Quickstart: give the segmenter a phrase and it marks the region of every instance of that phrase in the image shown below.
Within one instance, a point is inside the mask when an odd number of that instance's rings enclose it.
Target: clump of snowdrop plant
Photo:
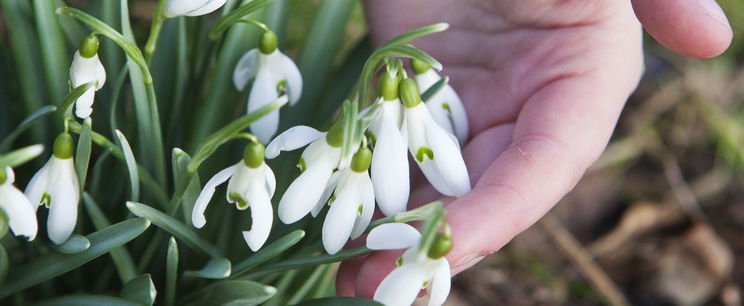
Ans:
[[[329,295],[336,262],[378,250],[406,249],[398,264],[377,289],[374,299],[388,305],[410,305],[422,288],[430,292],[429,305],[442,305],[449,291],[449,265],[444,257],[453,245],[439,201],[408,211],[410,190],[409,152],[427,179],[441,195],[460,197],[471,189],[460,146],[467,138],[467,120],[458,96],[435,71],[443,69],[434,58],[410,45],[412,39],[445,30],[446,24],[426,26],[398,36],[370,55],[352,89],[336,75],[335,65],[346,63],[335,46],[313,43],[281,43],[286,10],[268,0],[239,1],[211,0],[158,0],[149,30],[129,19],[128,0],[99,9],[95,15],[73,7],[56,7],[43,1],[33,4],[34,15],[7,5],[11,37],[44,38],[41,52],[18,52],[24,40],[12,39],[9,54],[24,60],[2,75],[20,75],[21,90],[8,92],[12,101],[24,101],[20,107],[1,105],[0,136],[0,238],[9,230],[20,238],[5,237],[0,244],[0,303],[102,304],[219,305],[244,303],[294,304]],[[345,32],[326,28],[331,20],[318,20],[311,33],[323,30],[323,41],[341,41]],[[22,143],[41,143],[53,149],[47,162],[35,159],[43,152],[41,145],[12,149]],[[107,73],[99,57],[99,39],[114,42],[101,53],[111,78],[104,91]],[[302,75],[294,60],[278,49],[281,44],[289,54],[302,57]],[[415,76],[408,78],[402,62],[410,57]],[[333,2],[320,2],[321,11],[344,9]],[[352,239],[366,239],[367,246],[346,247]],[[421,221],[421,233],[404,222]],[[46,232],[48,239],[33,240],[38,231]],[[227,209],[213,195],[224,193]],[[367,94],[374,83],[379,86],[374,98]],[[20,34],[13,32],[27,24],[36,24]],[[91,31],[86,37],[79,34],[81,28]],[[175,147],[169,157],[164,153],[169,146]],[[95,99],[96,124],[91,119]],[[278,114],[286,103],[294,107]],[[149,31],[146,42],[137,40]],[[82,37],[82,43],[67,44]],[[44,59],[29,58],[41,53]]]

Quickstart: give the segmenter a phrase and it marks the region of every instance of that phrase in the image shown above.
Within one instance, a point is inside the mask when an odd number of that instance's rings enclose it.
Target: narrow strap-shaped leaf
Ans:
[[[87,120],[83,123],[81,132],[80,132],[74,161],[76,170],[79,180],[79,185],[80,191],[84,190],[87,176],[92,146],[92,129],[90,121]]]
[[[210,279],[224,279],[230,276],[231,272],[231,263],[228,259],[224,258],[214,258],[209,260],[205,266],[201,270],[187,271],[186,270],[185,275],[195,277]]]
[[[341,251],[333,255],[325,254],[316,256],[285,260],[280,262],[272,263],[257,267],[249,272],[270,271],[280,271],[300,268],[317,265],[341,261],[360,256],[370,253],[372,251],[364,246]]]
[[[195,232],[190,228],[176,219],[156,209],[141,203],[131,202],[127,202],[128,209],[135,215],[146,218],[157,226],[183,241],[190,247],[195,250],[199,251],[213,258],[220,258],[222,257],[218,249],[203,239]]]
[[[76,254],[86,250],[90,247],[90,241],[84,236],[77,234],[73,234],[70,238],[57,248],[58,251],[65,254]]]
[[[27,117],[11,132],[0,143],[0,152],[4,152],[9,149],[13,142],[18,136],[29,128],[38,119],[48,114],[55,112],[57,109],[55,106],[47,105],[37,110]]]
[[[175,238],[172,235],[169,240],[167,251],[166,260],[166,274],[165,303],[166,306],[170,306],[174,305],[177,291],[178,265],[179,259],[179,255],[177,243]]]
[[[53,253],[36,258],[30,263],[16,271],[11,271],[13,275],[8,282],[0,286],[0,297],[4,297],[60,275],[72,270],[130,241],[138,236],[149,227],[150,222],[143,218],[135,218],[118,223],[93,233],[86,238],[91,241],[91,246],[86,250],[80,253],[69,255],[65,254]]]
[[[197,306],[206,305],[240,305],[247,306],[258,305],[264,302],[273,296],[276,292],[276,288],[255,282],[246,280],[226,280],[208,286],[190,295],[185,296],[178,305],[184,304]]]
[[[63,31],[65,40],[69,46],[77,46],[81,41],[86,34],[83,31],[83,27],[73,18],[63,17],[58,19],[62,31]],[[62,7],[67,6],[64,0],[53,0],[54,4],[54,7]],[[103,49],[108,49],[104,47]]]
[[[33,305],[42,306],[68,306],[72,305],[79,306],[98,306],[102,305],[111,306],[141,306],[141,304],[125,299],[111,296],[99,295],[75,294],[77,295],[70,295],[51,299],[39,302]]]
[[[9,218],[6,212],[1,207],[0,209],[0,238],[4,237],[6,235],[9,230]]]
[[[143,274],[134,278],[125,284],[120,293],[121,297],[142,305],[152,305],[154,304],[157,293],[156,289],[150,274]]]
[[[61,105],[59,109],[63,115],[68,117],[72,117],[71,108],[72,104],[89,89],[95,85],[95,81],[91,81],[80,85],[76,87],[66,95],[62,101]]]
[[[314,269],[312,273],[304,279],[302,281],[302,285],[294,291],[290,298],[287,300],[287,304],[295,304],[301,301],[305,298],[312,288],[317,287],[326,271],[330,268],[330,265],[320,265]]]
[[[187,170],[188,165],[192,158],[185,152],[178,148],[174,148],[172,152],[172,163],[173,179],[174,185],[180,188],[185,188],[185,190],[179,190],[174,196],[169,204],[168,211],[169,215],[173,215],[182,203],[183,220],[187,223],[191,220],[191,214],[194,205],[201,191],[201,186],[198,173],[191,174]],[[181,187],[183,183],[185,187]]]
[[[443,77],[427,89],[421,94],[421,99],[425,102],[426,102],[439,92],[442,89],[446,86],[449,80],[449,77]]]
[[[136,271],[134,263],[131,256],[126,247],[122,246],[112,249],[109,253],[116,268],[120,279],[123,284],[134,278],[136,275]],[[98,204],[94,200],[88,193],[83,193],[83,202],[94,226],[98,230],[108,227],[111,224],[104,214],[100,209]]]
[[[328,298],[324,298],[316,299],[305,301],[293,306],[385,306],[380,303],[373,300],[363,298],[355,297],[330,297]]]
[[[33,145],[21,148],[2,155],[0,155],[0,169],[8,166],[12,168],[23,164],[37,157],[42,153],[44,148],[43,145]]]
[[[214,40],[218,38],[222,32],[229,28],[230,26],[246,16],[247,15],[263,7],[272,2],[274,0],[253,0],[237,8],[226,15],[220,18],[216,25],[209,35],[210,39]]]
[[[296,230],[265,246],[260,250],[234,266],[231,278],[236,278],[253,268],[279,255],[300,241],[305,235],[305,231],[301,230]]]
[[[129,143],[123,133],[117,129],[115,131],[119,145],[120,145],[125,158],[125,162],[129,173],[131,192],[131,197],[133,201],[138,201],[139,197],[139,175],[137,169],[137,164],[133,153]]]
[[[4,283],[4,282],[6,278],[9,266],[9,258],[7,252],[4,247],[0,244],[0,284]]]
[[[55,104],[60,103],[61,99],[65,94],[67,90],[68,78],[69,60],[70,56],[67,52],[64,41],[64,37],[58,21],[57,15],[55,15],[53,2],[49,0],[33,0],[36,25],[38,32],[39,43],[42,55],[43,65],[44,71],[46,75],[46,84],[49,89],[49,99]]]
[[[417,28],[397,36],[391,39],[380,47],[384,47],[405,44],[409,42],[414,39],[425,36],[444,31],[449,28],[449,24],[445,23],[437,23]]]

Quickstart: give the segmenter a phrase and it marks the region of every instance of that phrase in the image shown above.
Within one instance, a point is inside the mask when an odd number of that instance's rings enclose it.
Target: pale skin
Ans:
[[[444,198],[455,245],[447,256],[454,274],[461,272],[502,247],[518,234],[532,225],[573,188],[585,171],[603,153],[625,102],[637,85],[643,71],[641,24],[655,39],[668,48],[683,55],[703,58],[716,56],[724,51],[731,42],[732,32],[726,19],[713,0],[501,0],[369,0],[366,5],[373,43],[378,45],[398,34],[420,26],[445,21],[451,26],[448,31],[412,42],[442,62],[454,88],[462,98],[470,120],[470,138],[462,150],[474,189],[460,199]],[[343,263],[337,277],[338,295],[372,297],[377,286],[394,267],[400,252],[377,252]],[[414,178],[414,187],[409,208],[438,199],[439,195],[430,186]]]

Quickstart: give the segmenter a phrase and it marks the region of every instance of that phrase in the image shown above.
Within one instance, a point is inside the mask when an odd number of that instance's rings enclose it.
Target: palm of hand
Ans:
[[[463,1],[375,1],[367,3],[373,41],[379,44],[398,34],[419,26],[444,21],[452,25],[448,31],[417,40],[413,43],[442,62],[453,86],[463,100],[470,120],[470,139],[462,151],[474,185],[473,191],[448,205],[448,221],[452,227],[455,246],[448,258],[456,274],[502,246],[514,236],[535,222],[571,188],[606,145],[623,104],[639,79],[642,69],[640,27],[627,3],[597,3],[593,1],[574,1],[552,5],[539,1],[517,1],[505,3],[488,3],[479,0]],[[396,253],[378,252],[365,258],[345,263],[339,275],[339,293],[347,295],[372,296],[375,287],[394,266]],[[436,199],[438,195],[431,187],[423,186],[413,193],[411,203],[420,204]]]

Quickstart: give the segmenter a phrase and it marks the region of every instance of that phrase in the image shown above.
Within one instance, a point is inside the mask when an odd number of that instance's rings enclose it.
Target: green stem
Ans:
[[[163,24],[167,19],[163,13],[165,6],[166,0],[159,0],[154,14],[150,33],[144,49],[144,56],[147,63],[149,65],[156,48],[160,32],[162,28]]]
[[[342,261],[370,253],[372,250],[364,246],[342,251],[334,255],[327,254],[311,257],[306,257],[288,260],[257,267],[257,268],[250,272],[271,271],[281,271],[306,267]]]

